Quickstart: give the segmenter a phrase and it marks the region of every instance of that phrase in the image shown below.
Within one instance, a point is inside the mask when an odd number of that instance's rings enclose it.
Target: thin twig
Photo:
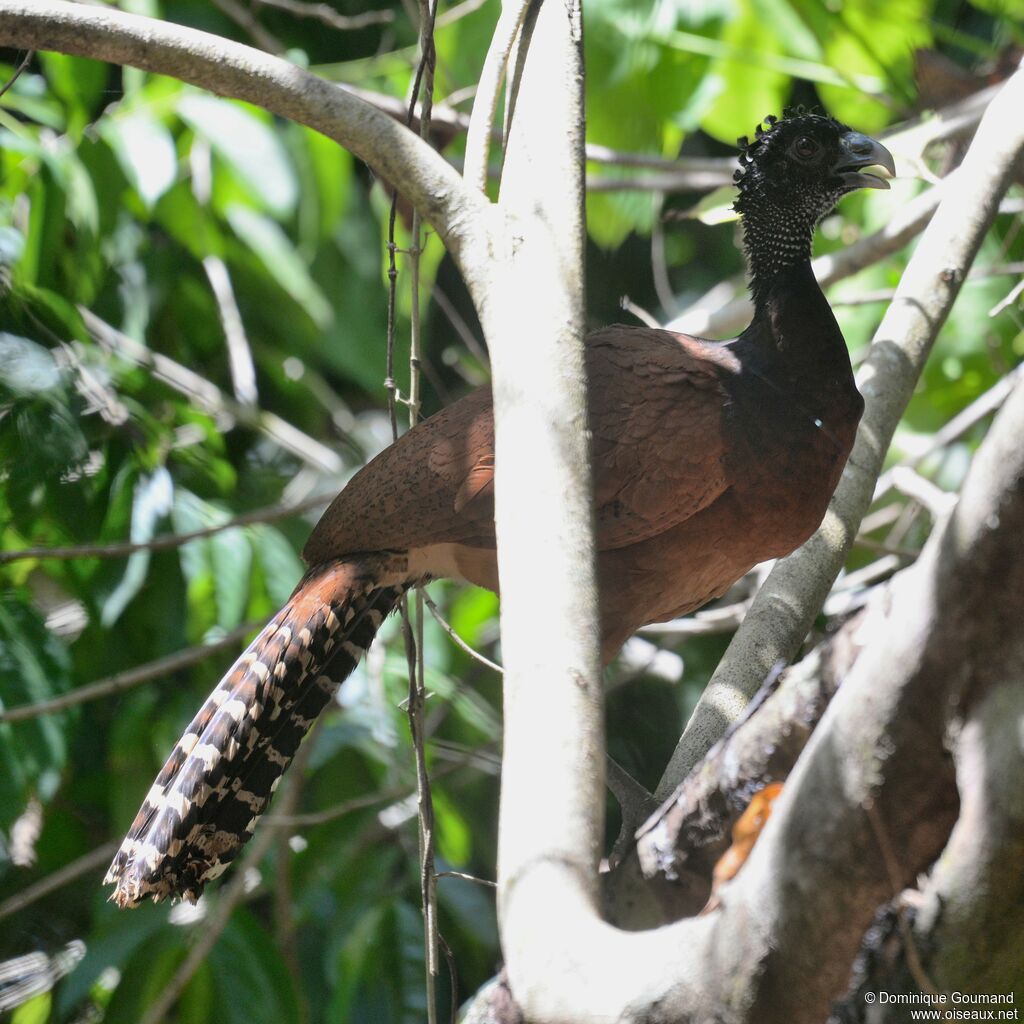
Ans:
[[[439,936],[439,943],[448,967],[450,984],[450,1024],[457,1024],[459,1008],[458,991],[458,974],[454,955],[449,945],[443,937]]]
[[[296,829],[325,824],[357,811],[382,804],[402,803],[416,794],[409,784],[400,784],[385,790],[366,794],[346,800],[320,811],[295,814],[272,812],[262,819],[261,826],[282,829]],[[432,776],[435,780],[449,775],[461,768],[472,765],[482,752],[482,748],[461,752],[460,756],[435,769]]]
[[[286,52],[286,48],[279,39],[260,24],[258,20],[251,11],[236,0],[213,0],[216,7],[248,33],[255,44],[266,51],[279,56]]]
[[[1014,303],[1024,291],[1024,278],[1013,287],[1004,299],[992,307],[988,314],[990,318],[998,316],[1004,310]]]
[[[423,593],[424,602],[436,621],[460,649],[488,668],[500,674],[504,671],[502,667],[477,651],[462,638],[446,620],[435,603],[424,590]]]
[[[985,280],[993,277],[1015,275],[1024,273],[1024,262],[1012,262],[990,266],[972,268],[968,276],[968,281]],[[855,306],[880,303],[886,303],[892,300],[896,293],[895,289],[881,289],[874,291],[866,292],[858,296],[852,296],[844,298],[835,298],[831,300],[831,306]],[[992,316],[1001,311],[1001,307],[997,307],[988,314]],[[1016,287],[1024,289],[1024,281]]]
[[[487,353],[482,342],[476,336],[446,293],[435,282],[432,292],[432,297],[446,317],[467,348],[485,367],[489,362]]]
[[[118,841],[111,841],[96,848],[54,871],[6,899],[0,906],[0,919],[14,915],[39,900],[90,872],[104,867],[116,851],[119,845]]]
[[[444,870],[436,873],[436,878],[450,877],[459,879],[483,886],[497,889],[497,883],[489,880],[480,878],[466,873],[453,870]]]
[[[428,1024],[436,1024],[437,1016],[436,980],[439,974],[439,933],[434,859],[435,821],[430,779],[425,752],[425,718],[424,611],[422,586],[416,588],[415,640],[408,652],[413,655],[410,666],[408,718],[413,745],[417,784],[421,887],[426,955],[426,991]],[[411,297],[409,418],[411,429],[417,425],[420,408],[420,369],[422,342],[420,312],[420,257],[422,249],[422,227],[419,212],[414,210],[412,222],[412,244],[409,256]],[[438,0],[419,0],[420,34],[420,60],[416,78],[417,90],[422,89],[419,130],[421,138],[429,137],[435,72],[434,27]]]
[[[416,603],[418,612],[415,632],[410,619],[407,596],[399,603],[409,672],[409,693],[407,713],[413,745],[417,782],[421,887],[423,900],[428,1024],[436,1024],[436,979],[438,972],[438,941],[436,891],[433,862],[434,817],[424,747],[423,706],[426,696],[423,674],[423,606],[421,593],[418,589]],[[409,127],[413,123],[418,99],[422,90],[419,130],[420,138],[427,138],[430,127],[435,56],[433,38],[436,1],[420,0],[419,58],[404,123]],[[392,196],[388,225],[388,282],[386,372],[385,384],[393,440],[398,438],[397,405],[400,397],[394,375],[396,336],[397,272],[395,232],[399,197],[396,190]],[[420,376],[419,259],[421,242],[421,225],[418,211],[413,212],[410,252],[411,299],[410,379],[409,395],[405,402],[409,409],[410,427],[415,426],[419,414]]]
[[[908,466],[895,466],[893,470],[892,477],[894,488],[929,511],[933,518],[944,516],[956,505],[957,496],[939,487]]]
[[[372,25],[391,23],[394,19],[394,12],[390,10],[367,11],[356,15],[347,16],[339,14],[328,3],[305,3],[300,0],[250,0],[253,3],[285,11],[298,17],[316,19],[331,28],[341,31],[349,31],[361,29]]]
[[[677,170],[653,174],[625,176],[587,175],[587,192],[599,192],[641,191],[664,194],[683,192],[707,192],[732,184],[732,174],[735,167],[735,161],[730,160],[728,169],[717,170],[691,169],[684,167]]]
[[[656,318],[648,311],[636,303],[628,296],[622,296],[620,303],[621,308],[632,315],[646,326],[657,329],[660,325]]]
[[[681,637],[704,636],[732,632],[740,625],[750,604],[750,599],[719,607],[696,612],[693,616],[643,626],[639,632],[643,634]]]
[[[0,97],[2,97],[14,84],[28,66],[35,52],[34,50],[28,50],[6,83],[0,89]]]
[[[192,646],[158,659],[78,688],[59,697],[32,704],[0,709],[0,724],[27,720],[65,710],[74,706],[125,691],[146,682],[172,673],[203,660],[224,649],[236,645],[258,626],[252,623],[246,623],[234,629],[221,638],[211,642]]]
[[[463,2],[452,7],[443,13],[436,16],[434,25],[438,28],[445,27],[456,22],[480,9],[487,0],[463,0]]]
[[[219,256],[210,255],[203,259],[202,264],[217,305],[228,353],[229,368],[235,399],[243,405],[254,406],[258,403],[258,394],[253,356],[227,265]]]
[[[77,559],[111,559],[124,557],[140,551],[162,551],[182,546],[192,541],[209,537],[228,530],[249,525],[273,522],[300,515],[308,511],[326,506],[332,499],[334,495],[318,495],[292,505],[273,505],[231,518],[221,524],[185,533],[159,536],[145,542],[113,542],[106,544],[88,544],[57,547],[29,547],[0,553],[0,565],[19,560],[30,559],[72,560]]]

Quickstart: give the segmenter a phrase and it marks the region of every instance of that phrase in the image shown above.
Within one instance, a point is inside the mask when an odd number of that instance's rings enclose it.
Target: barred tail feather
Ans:
[[[409,585],[400,556],[333,562],[310,571],[285,605],[241,655],[200,709],[161,770],[106,875],[105,883],[116,885],[112,898],[120,907],[135,906],[148,897],[157,902],[168,896],[197,900],[206,882],[220,875],[249,839],[300,742],[371,643],[379,627]]]

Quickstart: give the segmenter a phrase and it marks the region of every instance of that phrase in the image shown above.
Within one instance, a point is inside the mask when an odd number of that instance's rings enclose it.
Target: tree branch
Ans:
[[[477,297],[493,367],[496,441],[496,516],[503,652],[505,727],[499,835],[499,916],[503,947],[514,991],[532,1019],[549,1020],[563,1001],[550,980],[590,970],[575,938],[596,917],[604,803],[603,698],[596,643],[598,627],[594,565],[585,377],[582,348],[584,239],[583,189],[582,24],[578,2],[533,4],[523,27],[510,91],[515,97],[498,207],[507,219],[502,255],[508,263],[489,295]],[[549,628],[538,629],[538,615],[544,616]]]
[[[79,545],[30,547],[0,552],[0,565],[27,559],[39,560],[110,559],[125,557],[139,551],[159,551],[177,548],[195,540],[206,538],[237,527],[273,522],[298,516],[315,509],[324,510],[335,495],[318,495],[292,505],[275,505],[238,515],[217,525],[185,533],[158,536],[146,542],[134,542],[128,541]]]
[[[170,75],[217,94],[244,100],[318,131],[351,151],[400,191],[438,231],[467,278],[474,274],[473,261],[466,248],[486,251],[487,202],[483,196],[468,187],[444,159],[415,134],[349,92],[279,58],[217,36],[165,22],[113,10],[54,0],[0,0],[0,45],[55,51],[136,67],[159,74]]]
[[[866,814],[876,812],[898,856],[903,886],[938,855],[952,821],[955,799],[944,737],[949,713],[980,700],[1001,685],[1014,686],[1024,664],[1024,550],[1018,541],[1024,526],[1024,386],[1018,385],[976,455],[955,512],[930,538],[918,563],[892,581],[888,616],[852,668],[802,756],[750,861],[725,896],[727,904],[745,904],[744,921],[734,919],[720,941],[740,940],[747,956],[765,956],[754,1007],[761,1022],[817,1021],[846,980],[847,969],[876,907],[893,894],[889,874]],[[738,939],[740,931],[770,937],[770,953],[762,940]]]
[[[522,25],[531,0],[508,0],[503,6],[481,73],[469,123],[465,147],[464,178],[474,187],[483,192],[487,182],[489,144],[502,85],[515,39]]]

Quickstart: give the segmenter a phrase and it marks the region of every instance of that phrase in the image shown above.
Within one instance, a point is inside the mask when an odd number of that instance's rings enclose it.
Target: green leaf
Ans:
[[[3,389],[19,394],[26,395],[44,393],[60,385],[61,377],[59,369],[49,350],[25,338],[0,332],[0,394]]]
[[[65,979],[57,990],[57,1011],[61,1020],[67,1019],[72,1010],[87,996],[99,977],[110,968],[121,970],[141,947],[154,948],[153,939],[166,926],[167,908],[147,903],[128,913],[121,912],[102,900],[96,900],[100,908],[94,919],[93,931],[86,945],[85,957],[73,972]]]
[[[232,629],[243,620],[248,603],[253,551],[247,533],[242,528],[231,528],[191,541],[180,548],[181,565],[189,586],[189,603],[208,625],[208,603],[211,593],[214,599],[216,623],[224,629]],[[230,518],[228,514],[179,487],[175,497],[172,517],[177,533],[192,532],[223,524]]]
[[[273,220],[236,203],[227,210],[227,218],[236,235],[258,256],[267,271],[322,330],[333,321],[333,310],[328,300],[312,278],[306,265],[285,233]]]
[[[299,1019],[298,1002],[294,987],[278,950],[256,918],[246,910],[236,910],[223,934],[211,952],[208,962],[211,969],[211,980],[217,995],[217,1013],[215,1017],[218,1024],[251,1024],[255,1021],[291,1021]]]
[[[174,485],[170,475],[164,467],[159,467],[151,474],[140,478],[136,484],[133,499],[130,538],[133,543],[144,544],[152,539],[159,523],[173,507]],[[101,620],[104,627],[109,628],[117,621],[124,609],[145,583],[151,552],[144,550],[135,552],[130,556],[123,576],[119,584],[103,604]]]
[[[115,154],[126,176],[146,206],[151,208],[162,195],[174,184],[177,174],[177,156],[172,135],[163,123],[143,110],[137,110],[126,115],[106,118],[101,123],[101,133]]]
[[[198,261],[209,255],[223,256],[225,249],[223,235],[216,219],[198,203],[187,183],[179,182],[164,193],[156,205],[155,214],[160,225]]]
[[[252,559],[252,549],[244,531],[238,527],[214,534],[209,540],[209,548],[214,581],[218,624],[225,629],[232,629],[242,622],[248,601],[248,591]]]
[[[291,545],[280,531],[273,527],[263,524],[258,524],[247,529],[262,573],[267,590],[273,604],[279,607],[289,599],[291,593],[304,571],[304,566]]]
[[[45,1024],[49,1020],[53,999],[51,992],[44,992],[30,999],[15,1009],[10,1024]]]
[[[349,153],[332,140],[310,129],[301,129],[309,170],[314,188],[303,188],[300,198],[300,219],[304,225],[308,224],[309,233],[317,238],[327,238],[333,233],[343,218],[350,202],[353,182],[353,158]]]
[[[0,706],[8,708],[47,700],[66,692],[70,685],[69,662],[66,651],[27,604],[17,601],[12,593],[0,594]],[[35,795],[45,802],[51,798],[59,783],[59,775],[67,756],[67,723],[58,715],[47,715],[15,723],[0,723],[0,828],[8,828],[21,813],[29,797]]]
[[[783,49],[775,38],[766,32],[749,0],[743,0],[739,5],[739,15],[727,23],[719,41],[724,48],[711,66],[708,76],[721,82],[721,89],[701,121],[701,127],[711,135],[733,145],[738,134],[748,134],[769,113],[781,114],[790,86],[789,74],[796,72],[798,65],[782,59]],[[673,33],[673,40],[681,47],[692,47],[696,40],[683,37],[681,33]]]
[[[103,62],[41,50],[38,57],[52,92],[63,100],[69,109],[69,128],[75,135],[92,118],[94,109],[101,99],[110,73],[110,67]]]
[[[178,115],[203,137],[269,211],[281,218],[293,212],[298,196],[298,184],[291,162],[279,138],[272,129],[272,121],[266,113],[240,103],[191,92],[181,97],[177,106]]]
[[[327,1019],[330,1024],[347,1024],[351,1021],[372,1021],[376,1024],[420,1024],[425,1018],[423,923],[420,910],[398,899],[367,912],[350,930],[340,949],[336,968],[339,981],[335,989]]]

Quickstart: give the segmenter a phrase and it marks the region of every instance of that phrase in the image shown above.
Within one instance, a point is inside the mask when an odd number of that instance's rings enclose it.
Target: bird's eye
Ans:
[[[819,150],[819,146],[812,138],[805,136],[801,136],[795,142],[793,146],[793,151],[797,157],[803,160],[809,159],[815,156]]]

